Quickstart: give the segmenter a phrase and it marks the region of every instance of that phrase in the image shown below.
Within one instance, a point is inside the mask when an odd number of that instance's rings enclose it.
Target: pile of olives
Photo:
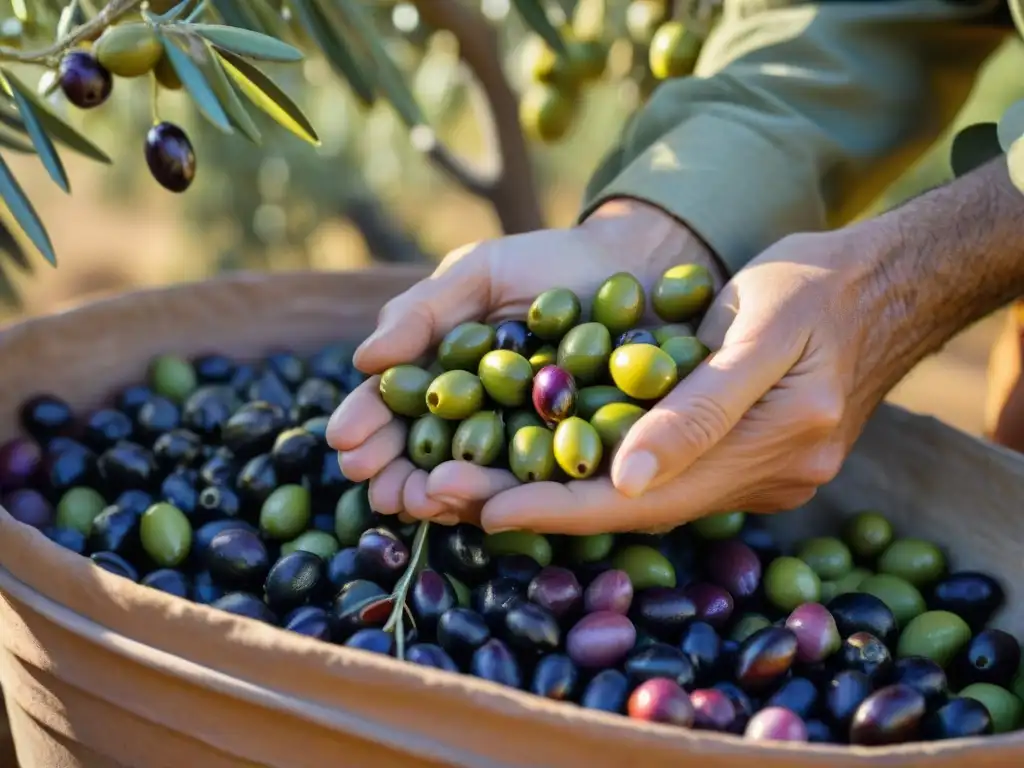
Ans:
[[[630,426],[708,356],[709,350],[694,334],[693,325],[714,298],[711,273],[701,265],[685,264],[668,269],[655,284],[650,300],[653,311],[666,324],[650,329],[639,327],[648,306],[642,283],[626,272],[614,274],[601,285],[592,300],[589,321],[583,322],[583,304],[571,290],[556,288],[537,296],[524,320],[507,320],[494,326],[470,321],[455,327],[439,344],[435,362],[428,368],[402,364],[383,372],[380,382],[381,398],[393,413],[410,421],[406,454],[414,464],[427,471],[452,458],[484,466],[507,465],[521,482],[588,478],[603,467]]]

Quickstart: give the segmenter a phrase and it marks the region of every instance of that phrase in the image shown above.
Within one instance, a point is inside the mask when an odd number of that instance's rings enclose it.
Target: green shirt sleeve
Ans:
[[[876,193],[913,159],[907,148],[917,139],[919,155],[952,118],[967,95],[977,67],[1003,37],[975,33],[980,27],[968,22],[991,11],[991,5],[925,0],[819,3],[784,0],[725,0],[724,17],[705,45],[694,76],[663,83],[625,131],[621,142],[601,164],[587,189],[583,217],[607,200],[625,196],[650,202],[682,220],[713,249],[733,273],[768,246],[791,232],[823,230],[854,202],[865,206],[869,187]]]

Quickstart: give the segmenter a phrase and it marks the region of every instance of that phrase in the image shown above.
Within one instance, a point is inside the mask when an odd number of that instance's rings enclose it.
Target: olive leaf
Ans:
[[[269,61],[286,62],[300,62],[304,57],[303,53],[294,47],[272,37],[248,30],[229,26],[206,24],[191,24],[188,28],[215,45],[218,48],[230,51],[241,56]]]
[[[214,48],[211,43],[206,42],[207,61],[205,62],[204,71],[210,84],[227,113],[230,120],[243,134],[255,144],[259,145],[261,141],[261,135],[254,121],[246,109],[234,87],[231,83]]]
[[[1004,112],[999,121],[998,128],[998,137],[1000,144],[1004,151],[1008,151],[1011,145],[1024,134],[1024,98],[1015,102]]]
[[[200,68],[184,50],[168,35],[161,34],[160,36],[166,55],[178,77],[205,117],[216,127],[225,133],[233,133],[233,129],[224,109]],[[197,43],[204,52],[203,43]]]
[[[536,33],[556,52],[563,55],[567,54],[567,48],[561,34],[549,18],[541,0],[512,0],[512,4],[525,23]]]
[[[292,0],[291,5],[305,32],[315,41],[334,71],[346,81],[358,99],[367,107],[373,106],[376,101],[376,93],[373,80],[353,54],[341,30],[337,30],[324,15],[314,0]]]
[[[319,146],[321,142],[312,125],[292,99],[264,73],[244,59],[227,51],[216,51],[217,56],[228,75],[248,99],[286,129],[315,146]]]
[[[33,244],[38,249],[51,265],[56,266],[57,260],[49,235],[30,201],[1,155],[0,155],[0,197],[17,224]]]
[[[11,281],[10,277],[5,269],[0,268],[0,302],[17,311],[24,309],[24,304],[21,296]]]
[[[61,159],[51,139],[47,133],[33,105],[26,97],[26,86],[15,78],[9,77],[7,70],[0,70],[3,74],[13,99],[23,120],[26,130],[39,157],[51,178],[66,193],[70,193],[70,183]]]
[[[25,141],[19,137],[10,134],[6,132],[0,131],[0,146],[6,149],[17,153],[28,154],[34,154],[36,151],[34,146],[29,142]]]
[[[968,126],[959,132],[954,138],[951,150],[950,163],[955,176],[960,177],[981,166],[1003,153],[998,137],[997,127],[995,123],[979,123]]]
[[[30,274],[34,271],[33,266],[24,250],[22,246],[5,222],[0,221],[0,251],[8,255],[11,260],[24,272]]]

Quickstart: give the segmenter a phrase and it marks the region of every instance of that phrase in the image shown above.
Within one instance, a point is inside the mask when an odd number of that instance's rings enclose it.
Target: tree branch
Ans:
[[[67,35],[45,48],[32,51],[26,51],[0,46],[0,60],[14,61],[26,63],[49,64],[65,52],[85,40],[93,38],[115,22],[118,18],[142,4],[142,0],[111,0],[95,17],[73,30]]]

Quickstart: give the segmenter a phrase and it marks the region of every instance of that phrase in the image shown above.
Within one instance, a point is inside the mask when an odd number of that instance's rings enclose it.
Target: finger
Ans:
[[[366,373],[378,373],[391,366],[415,359],[437,344],[446,333],[460,323],[485,315],[489,301],[489,266],[484,250],[487,246],[470,245],[448,254],[432,275],[388,302],[380,312],[377,329],[357,349],[354,358],[355,365]]]
[[[380,376],[373,376],[360,384],[346,397],[331,416],[326,431],[327,444],[339,451],[349,451],[361,445],[372,435],[393,419],[393,415],[381,399],[379,392]]]
[[[342,473],[353,482],[361,482],[369,479],[378,473],[392,461],[402,455],[406,445],[407,427],[403,422],[392,420],[372,435],[363,443],[353,450],[339,453],[339,460]]]
[[[497,494],[516,486],[520,483],[510,471],[479,466],[465,461],[449,461],[441,464],[430,473],[427,485],[427,494],[432,498],[452,507],[468,506],[475,503],[479,505]]]
[[[676,477],[725,438],[740,419],[797,364],[805,347],[807,332],[780,334],[778,328],[765,328],[766,322],[759,312],[738,315],[725,335],[723,345],[630,428],[612,461],[611,478],[617,490],[629,497],[635,497]]]
[[[415,468],[412,463],[405,459],[396,459],[369,481],[368,495],[371,509],[385,515],[395,515],[403,511],[403,494],[406,481]]]
[[[430,498],[427,494],[428,472],[417,468],[410,474],[405,483],[403,491],[403,505],[405,512],[418,520],[428,520],[452,511],[447,505],[439,501]]]

